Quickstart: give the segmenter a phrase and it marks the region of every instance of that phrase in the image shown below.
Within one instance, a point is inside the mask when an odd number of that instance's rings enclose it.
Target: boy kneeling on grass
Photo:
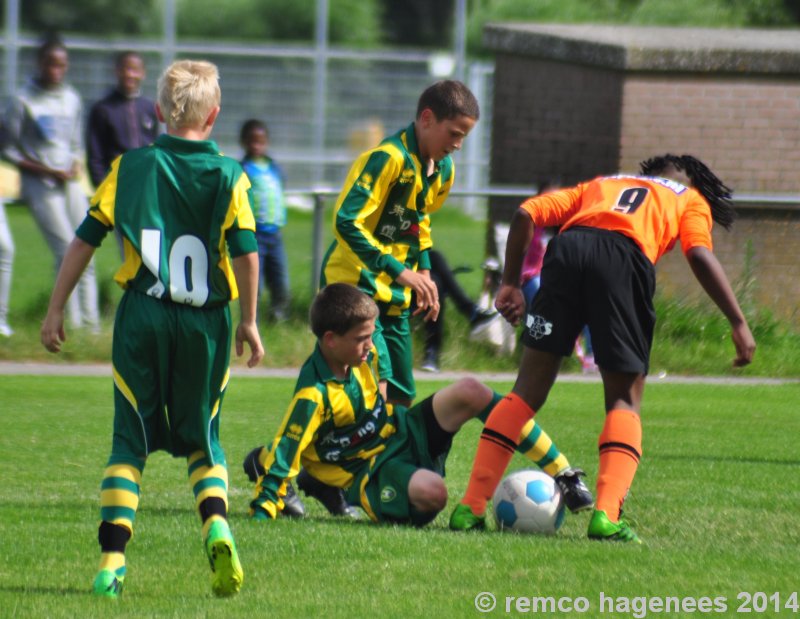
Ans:
[[[385,402],[380,394],[376,353],[372,340],[379,311],[374,301],[363,292],[348,284],[336,283],[323,288],[312,303],[310,314],[311,330],[318,339],[315,350],[301,369],[292,401],[271,446],[259,451],[259,473],[250,515],[257,520],[273,519],[283,510],[288,480],[296,476],[302,466],[312,478],[329,486],[343,489],[346,501],[363,509],[373,521],[424,525],[432,521],[446,506],[448,495],[444,480],[445,463],[455,434],[469,419],[485,417],[501,396],[474,378],[463,378],[409,408]],[[575,511],[592,507],[593,499],[588,489],[584,495],[576,496]],[[569,465],[552,443],[548,441],[553,453]],[[573,479],[583,485],[576,474]]]

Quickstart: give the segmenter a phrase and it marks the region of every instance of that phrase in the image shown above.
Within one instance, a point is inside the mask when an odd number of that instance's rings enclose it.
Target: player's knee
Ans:
[[[432,471],[421,469],[413,475],[409,487],[409,496],[414,507],[421,512],[440,512],[446,508],[448,497],[447,489],[442,477]]]
[[[493,396],[493,391],[477,379],[473,377],[466,377],[459,380],[456,384],[458,394],[465,408],[469,409],[472,414],[471,416],[475,416],[488,405]]]

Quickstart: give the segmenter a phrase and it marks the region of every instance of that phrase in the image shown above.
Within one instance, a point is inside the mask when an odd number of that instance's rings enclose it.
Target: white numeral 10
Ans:
[[[170,296],[174,302],[201,307],[208,299],[209,291],[207,283],[208,275],[208,259],[205,245],[199,238],[191,235],[183,235],[176,239],[169,251],[168,263],[170,282]],[[141,252],[144,265],[158,280],[147,292],[151,296],[162,298],[166,287],[160,279],[161,241],[162,235],[159,229],[143,229],[141,237]]]

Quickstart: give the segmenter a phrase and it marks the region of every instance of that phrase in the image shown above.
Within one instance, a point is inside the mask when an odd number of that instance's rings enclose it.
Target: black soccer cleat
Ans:
[[[305,517],[305,507],[302,501],[295,491],[292,483],[287,481],[286,484],[286,494],[283,498],[284,506],[281,515],[294,518],[301,518]],[[266,473],[259,461],[259,455],[264,446],[259,446],[250,451],[246,456],[243,462],[243,468],[245,473],[252,483],[257,483],[258,478]]]
[[[283,497],[284,507],[280,513],[284,516],[292,518],[301,518],[305,517],[305,505],[295,491],[292,483],[287,481],[286,484],[286,495]]]
[[[342,516],[354,519],[360,519],[361,517],[357,509],[349,505],[346,500],[343,491],[339,488],[327,485],[313,477],[303,468],[297,477],[297,484],[299,489],[303,491],[306,495],[314,498],[321,502],[330,514],[334,516]]]
[[[265,475],[265,471],[259,460],[259,455],[264,446],[258,446],[249,452],[245,457],[243,463],[243,469],[248,478],[252,483],[256,483],[259,476]]]
[[[555,476],[554,480],[558,485],[568,509],[573,513],[584,511],[590,509],[594,506],[594,499],[592,494],[580,477],[585,476],[585,472],[580,468],[570,467]]]

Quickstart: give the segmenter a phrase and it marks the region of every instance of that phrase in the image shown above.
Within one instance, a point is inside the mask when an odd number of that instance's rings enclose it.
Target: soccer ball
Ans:
[[[493,496],[493,510],[498,529],[526,533],[554,534],[562,525],[565,513],[565,508],[561,492],[553,478],[538,470],[525,469],[513,472],[502,480]]]

